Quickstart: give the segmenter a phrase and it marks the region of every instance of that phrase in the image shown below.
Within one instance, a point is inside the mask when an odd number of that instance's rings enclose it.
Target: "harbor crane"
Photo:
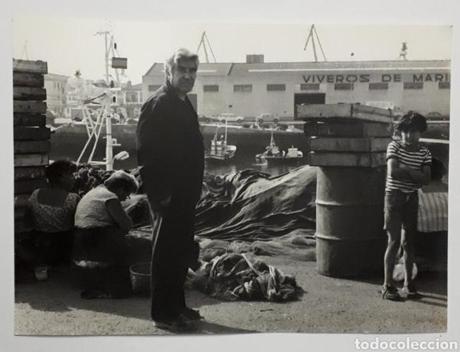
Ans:
[[[198,54],[201,47],[203,48],[204,56],[205,54],[206,63],[209,63],[209,54],[210,53],[211,54],[213,58],[213,62],[215,63],[217,62],[210,43],[206,33],[206,31],[205,30],[202,34],[201,39],[200,41],[196,52]],[[209,51],[209,52],[208,54],[208,49]]]
[[[318,56],[316,46],[316,44],[318,44],[322,54],[324,63],[325,62],[327,62],[327,59],[323,49],[321,43],[319,36],[317,32],[314,23],[310,28],[309,33],[307,37],[306,42],[304,47],[304,51],[306,51],[311,40],[312,50],[313,48],[314,60],[316,62],[318,62]]]

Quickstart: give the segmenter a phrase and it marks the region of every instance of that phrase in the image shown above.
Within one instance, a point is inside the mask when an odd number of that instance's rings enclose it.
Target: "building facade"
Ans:
[[[307,104],[361,103],[403,111],[415,110],[427,115],[448,118],[450,110],[450,60],[395,61],[303,62],[264,62],[263,56],[258,55],[255,61],[253,55],[248,55],[246,63],[201,63],[198,72],[196,84],[190,95],[199,115],[211,116],[229,112],[249,118],[254,118],[262,114],[270,115],[281,120],[291,120],[296,117],[296,105]],[[164,82],[163,65],[155,62],[143,77],[142,90],[145,99]]]
[[[45,75],[44,79],[44,83],[47,94],[47,99],[46,101],[48,110],[52,111],[55,115],[59,116],[63,116],[66,103],[66,91],[67,81],[69,76],[62,75],[50,73]]]

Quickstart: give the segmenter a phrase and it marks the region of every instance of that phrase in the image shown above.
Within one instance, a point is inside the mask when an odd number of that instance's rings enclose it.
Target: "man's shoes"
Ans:
[[[182,312],[182,315],[189,320],[193,321],[197,321],[203,319],[205,319],[201,315],[199,311],[188,307],[185,307]]]
[[[164,330],[167,330],[173,332],[188,332],[193,331],[195,327],[191,324],[190,320],[186,318],[182,314],[177,317],[177,318],[161,320],[154,320],[153,323],[154,327]]]
[[[403,300],[402,299],[402,298],[398,292],[397,288],[393,287],[395,286],[390,286],[386,285],[384,286],[383,287],[381,293],[382,294],[382,298],[386,300],[399,301]]]
[[[409,298],[416,298],[420,297],[420,295],[413,284],[411,283],[412,284],[405,285],[402,290],[402,291],[408,299]]]

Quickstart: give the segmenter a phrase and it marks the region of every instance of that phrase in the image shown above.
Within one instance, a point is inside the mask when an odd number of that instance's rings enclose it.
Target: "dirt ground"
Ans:
[[[447,328],[447,272],[421,272],[417,279],[418,288],[423,295],[422,299],[402,302],[383,301],[378,293],[382,279],[378,277],[358,281],[332,278],[319,275],[315,268],[316,262],[295,260],[278,256],[276,257],[258,257],[288,274],[295,274],[298,284],[306,291],[299,301],[285,303],[251,302],[223,302],[192,290],[187,290],[187,303],[200,311],[206,320],[197,325],[196,334],[236,334],[260,332],[350,333],[408,333],[445,332]],[[15,301],[15,335],[161,335],[170,333],[154,328],[149,319],[149,299],[145,297],[135,297],[117,300],[83,300],[70,282],[68,271],[51,271],[49,281],[37,282],[30,276],[22,276],[16,284]]]

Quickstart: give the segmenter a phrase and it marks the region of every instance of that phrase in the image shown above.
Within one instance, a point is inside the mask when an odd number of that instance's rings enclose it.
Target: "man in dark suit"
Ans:
[[[198,68],[198,56],[185,49],[178,49],[165,63],[165,84],[152,95],[143,105],[137,127],[137,138],[138,162],[142,167],[140,171],[144,190],[148,197],[154,220],[154,231],[152,261],[152,282],[151,317],[157,327],[174,330],[189,329],[192,321],[201,319],[199,312],[186,306],[184,295],[184,283],[189,265],[196,260],[193,240],[194,232],[195,207],[201,195],[204,165],[204,147],[196,113],[187,96],[193,88]]]

